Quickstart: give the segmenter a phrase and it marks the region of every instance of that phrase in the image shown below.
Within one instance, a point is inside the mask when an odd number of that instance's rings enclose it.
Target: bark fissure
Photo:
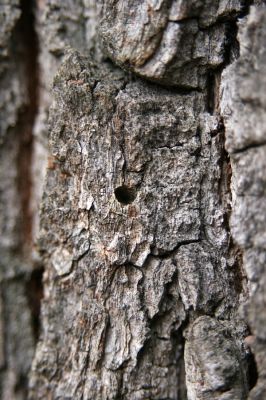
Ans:
[[[26,81],[26,88],[27,104],[21,112],[20,119],[18,123],[18,130],[19,146],[17,164],[18,175],[17,179],[18,187],[18,192],[21,197],[21,245],[26,257],[31,253],[32,241],[32,215],[31,206],[32,184],[32,165],[33,141],[34,139],[33,132],[35,120],[38,110],[39,75],[38,60],[38,39],[35,28],[34,7],[34,0],[21,0],[21,16],[18,22],[14,39],[18,50],[17,59],[18,64],[20,64],[24,78]]]
[[[43,274],[44,270],[42,266],[38,266],[37,268],[35,267],[31,273],[28,279],[26,287],[26,295],[28,298],[29,306],[31,310],[32,324],[33,331],[36,344],[39,338],[40,330],[40,313],[41,301],[43,297]]]
[[[237,154],[241,153],[240,154],[245,152],[251,149],[254,149],[259,148],[263,146],[266,146],[266,142],[261,142],[259,143],[249,144],[248,146],[244,147],[241,148],[233,151],[232,154]]]
[[[1,29],[0,40],[0,114],[0,133],[1,137],[0,150],[0,227],[1,233],[0,250],[1,256],[0,265],[1,297],[2,301],[0,313],[0,341],[5,350],[3,366],[0,372],[1,399],[25,399],[27,395],[28,375],[35,345],[34,340],[34,318],[38,326],[40,300],[38,294],[33,302],[36,308],[33,312],[30,302],[30,297],[35,289],[28,286],[33,269],[32,250],[33,250],[31,201],[32,197],[32,174],[33,132],[38,106],[39,73],[37,60],[38,54],[38,42],[34,24],[34,11],[33,2],[23,1],[2,2],[0,8]]]
[[[34,241],[32,229],[33,219],[32,201],[33,189],[32,169],[34,142],[34,128],[39,108],[40,75],[38,58],[39,54],[39,44],[38,35],[36,31],[36,22],[35,18],[36,8],[36,4],[35,0],[22,0],[20,5],[21,9],[21,16],[18,22],[15,35],[16,45],[18,49],[18,62],[21,66],[22,72],[25,78],[25,84],[27,100],[27,104],[21,112],[21,116],[18,124],[19,132],[18,130],[19,145],[17,163],[18,177],[17,175],[18,192],[21,197],[21,212],[20,229],[22,255],[32,266],[32,271],[26,275],[25,295],[28,300],[28,304],[31,312],[32,328],[36,343],[39,337],[40,323],[40,305],[43,294],[43,286],[42,282],[43,266],[38,262],[32,260]]]

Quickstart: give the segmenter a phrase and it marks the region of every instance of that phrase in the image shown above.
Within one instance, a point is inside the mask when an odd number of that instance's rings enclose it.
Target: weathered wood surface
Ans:
[[[256,357],[259,379],[250,396],[252,400],[266,398],[266,382],[265,377],[266,365],[265,352],[266,330],[266,304],[265,289],[266,277],[265,273],[266,251],[266,179],[265,175],[266,161],[266,48],[266,6],[257,9],[253,7],[249,15],[240,26],[239,40],[240,44],[240,58],[225,70],[222,81],[221,92],[221,107],[226,129],[226,147],[230,155],[232,167],[232,208],[231,227],[232,235],[243,251],[243,265],[247,278],[249,290],[249,300],[242,312],[246,319],[254,336],[250,342],[251,348]]]
[[[41,322],[42,326],[30,377],[30,399],[191,399],[265,399],[265,371],[265,176],[265,95],[266,9],[263,1],[255,1],[251,8],[248,1],[139,1],[48,0],[36,2],[35,23],[39,41],[39,67],[31,63],[38,88],[38,101],[34,103],[36,92],[25,78],[25,59],[14,44],[13,35],[19,35],[20,1],[4,1],[0,8],[6,12],[0,29],[1,141],[1,282],[2,294],[0,327],[1,399],[26,399],[26,379],[34,348],[34,338],[30,321],[32,316],[25,293],[26,283],[32,269],[31,249],[34,238],[38,236],[39,260],[45,267]],[[26,107],[29,120],[22,123],[18,116]],[[52,102],[50,86],[53,79],[53,101],[47,129],[48,110]],[[42,192],[43,196],[39,225],[37,206]],[[30,190],[23,190],[23,176],[31,185]],[[49,135],[49,156],[46,162]],[[47,162],[47,177],[43,185]]]
[[[230,90],[219,91],[222,70],[231,63],[222,80],[222,89],[234,79],[238,88],[238,64],[243,61],[235,61],[238,51],[236,16],[248,11],[241,2],[201,5],[192,16],[190,3],[176,19],[184,22],[170,22],[168,2],[133,4],[126,2],[102,2],[99,29],[104,49],[116,63],[147,78],[191,90],[167,89],[124,74],[109,63],[84,58],[74,51],[69,52],[54,81],[54,102],[50,116],[51,132],[50,137],[51,155],[42,206],[40,247],[46,264],[43,310],[43,331],[38,345],[31,378],[32,397],[104,399],[242,399],[247,398],[255,366],[244,338],[250,334],[243,311],[241,316],[238,308],[251,298],[250,283],[245,274],[245,246],[236,236],[234,219],[241,226],[234,189],[231,195],[231,159],[233,171],[232,184],[237,180],[234,157],[228,144],[229,158],[224,148],[224,138],[229,143],[234,128],[230,128]],[[158,41],[166,52],[189,58],[193,71],[173,62],[165,62],[163,70],[156,69],[156,56],[162,57]],[[163,38],[172,25],[182,30],[181,39],[164,46]],[[187,47],[186,40],[196,51],[201,51],[200,62]],[[249,29],[249,22],[242,19],[242,32]],[[245,34],[241,34],[240,48],[245,48]],[[232,238],[228,222],[232,208]],[[155,12],[146,19],[147,5]],[[256,60],[258,56],[255,48],[252,54]],[[244,250],[244,270],[241,262]],[[252,111],[255,119],[257,108]],[[255,13],[253,8],[249,18]]]
[[[101,0],[101,17],[99,29],[104,49],[111,58],[121,66],[133,71],[145,78],[169,85],[174,85],[189,88],[205,87],[209,70],[221,66],[225,61],[225,52],[231,44],[230,35],[234,35],[234,26],[235,16],[243,11],[245,4],[238,0],[231,1],[215,0],[188,0],[127,0]]]
[[[227,192],[226,182],[222,176],[222,133],[217,132],[218,120],[205,113],[204,95],[194,91],[186,95],[176,93],[140,82],[128,82],[119,70],[116,74],[107,69],[105,76],[99,73],[104,67],[93,66],[74,53],[69,55],[55,79],[55,102],[50,116],[52,129],[50,139],[52,159],[49,168],[42,209],[40,245],[46,260],[43,335],[40,340],[34,365],[33,382],[40,398],[51,392],[60,397],[66,393],[73,398],[115,398],[122,395],[126,398],[178,398],[179,369],[182,365],[182,330],[190,319],[189,327],[200,314],[213,316],[202,323],[215,323],[215,318],[225,318],[227,329],[246,331],[235,317],[231,328],[231,319],[238,305],[242,289],[232,283],[237,280],[238,268],[229,252],[229,240],[224,223],[224,209],[220,198],[219,185]],[[245,367],[234,339],[228,342],[232,356],[224,368],[236,375],[236,382],[223,376],[225,388],[232,391],[232,395],[246,390],[246,384],[238,376]],[[128,188],[134,189],[136,197],[131,204],[126,205]],[[122,187],[120,197],[116,198],[114,191]],[[209,343],[210,349],[216,350],[216,344]],[[219,387],[213,386],[212,397]]]

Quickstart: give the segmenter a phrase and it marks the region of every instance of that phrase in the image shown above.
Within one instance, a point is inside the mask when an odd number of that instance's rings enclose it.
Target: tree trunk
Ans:
[[[74,1],[45,0],[31,5],[21,2],[21,16],[15,0],[1,6],[6,14],[4,29],[0,36],[1,62],[1,135],[1,214],[2,294],[0,330],[1,394],[3,399],[150,399],[165,400],[262,399],[266,398],[265,323],[265,228],[266,100],[266,8],[263,1],[209,1],[128,0]],[[39,278],[44,264],[44,293],[41,310],[41,329],[32,366],[28,393],[26,379],[34,347],[34,330],[29,320],[37,317],[40,287]],[[37,211],[42,193],[40,220]],[[53,102],[49,93],[53,79]],[[33,251],[37,239],[38,249]],[[35,30],[32,16],[34,10]],[[47,124],[49,106],[49,129]]]
[[[38,306],[38,270],[33,268],[33,261],[31,257],[32,245],[32,238],[31,231],[32,217],[30,205],[31,189],[31,175],[32,133],[35,111],[37,107],[36,99],[37,95],[36,54],[37,50],[32,21],[32,15],[25,1],[22,1],[19,8],[19,1],[0,1],[0,177],[0,305],[0,387],[1,399],[26,399],[27,377],[32,360],[37,332],[37,327],[35,323],[36,312],[39,313]]]

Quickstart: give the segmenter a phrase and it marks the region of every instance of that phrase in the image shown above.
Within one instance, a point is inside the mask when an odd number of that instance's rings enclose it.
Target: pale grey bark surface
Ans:
[[[48,172],[42,210],[40,246],[46,260],[43,331],[34,364],[32,383],[38,390],[32,396],[42,398],[50,392],[56,397],[87,398],[177,398],[182,364],[182,332],[185,323],[192,322],[202,313],[213,317],[227,319],[226,327],[241,336],[245,333],[245,326],[233,316],[242,292],[232,284],[236,278],[237,267],[228,251],[229,239],[223,224],[223,206],[219,197],[219,184],[226,185],[221,179],[222,138],[217,129],[218,121],[205,113],[204,94],[193,92],[183,95],[137,81],[128,82],[121,72],[94,65],[72,52],[66,59],[55,79],[55,102],[50,116],[52,129],[50,139],[51,153],[54,158]],[[228,344],[232,354],[228,368],[234,367],[234,379],[228,385],[223,375],[225,388],[232,391],[232,397],[239,388],[238,375],[244,375],[245,365],[244,357],[233,338]],[[240,392],[246,392],[246,382],[242,381]],[[133,202],[129,205],[120,204],[128,200]],[[131,200],[129,188],[135,192]],[[217,348],[210,343],[210,350]],[[216,133],[211,140],[211,131]]]
[[[99,30],[104,49],[113,60],[120,65],[135,72],[143,77],[166,84],[189,88],[205,87],[209,68],[215,69],[225,62],[225,49],[231,45],[228,35],[233,34],[235,16],[240,14],[246,5],[238,0],[229,1],[217,0],[156,0],[152,1],[132,0],[127,1],[101,0],[101,22],[99,26]]]
[[[49,0],[36,2],[35,23],[39,39],[38,106],[34,105],[33,93],[28,97],[22,61],[20,74],[12,33],[20,22],[19,2],[5,2],[0,6],[7,12],[1,34],[1,76],[1,133],[3,137],[1,153],[1,244],[5,257],[1,257],[4,293],[0,307],[3,316],[0,322],[1,364],[1,399],[26,398],[26,381],[17,386],[20,377],[26,378],[34,347],[34,337],[30,321],[32,314],[25,295],[25,283],[32,268],[31,241],[38,237],[38,253],[34,249],[34,259],[45,266],[40,335],[30,375],[29,399],[153,399],[161,400],[232,399],[264,399],[266,387],[265,374],[265,187],[265,151],[266,9],[262,2],[226,1],[96,1]],[[31,120],[31,152],[32,186],[21,201],[21,186],[14,183],[31,172],[23,170],[20,154],[26,154],[18,134],[21,124],[16,116],[23,105],[33,107],[36,118]],[[22,249],[21,242],[29,230],[29,245]],[[36,211],[42,193],[40,220]],[[53,98],[49,88],[53,80]]]
[[[220,113],[219,84],[222,67],[233,60],[237,50],[235,13],[246,11],[241,3],[198,8],[196,15],[190,15],[190,8],[179,12],[178,20],[189,18],[186,22],[174,23],[182,32],[180,41],[170,42],[167,47],[162,38],[169,26],[169,4],[147,4],[154,12],[150,20],[145,16],[146,4],[116,3],[102,3],[99,27],[104,48],[115,62],[151,79],[179,86],[201,88],[185,92],[178,89],[165,89],[128,76],[106,63],[97,63],[70,51],[54,81],[54,102],[50,116],[51,132],[50,138],[51,156],[42,206],[40,247],[46,264],[43,310],[43,331],[38,346],[32,372],[32,398],[42,398],[48,394],[55,398],[106,398],[145,399],[180,398],[247,399],[249,387],[249,351],[242,343],[249,334],[248,328],[237,308],[249,298],[249,288],[242,269],[241,248],[232,242],[228,222],[231,205],[230,180],[230,161],[224,149],[224,130]],[[198,58],[188,49],[193,72],[170,60],[171,70],[165,62],[163,75],[156,75],[151,68],[147,74],[137,69],[139,64],[156,65],[153,48],[169,51],[177,58],[187,46],[186,41],[202,56]],[[229,20],[231,32],[225,32]],[[182,387],[186,379],[187,395]],[[208,9],[209,19],[203,17]],[[202,37],[202,26],[207,39]],[[213,79],[207,79],[212,71]]]
[[[253,7],[249,15],[240,26],[239,40],[241,45],[240,50],[240,58],[225,70],[222,81],[221,92],[221,109],[224,117],[226,130],[226,147],[230,155],[232,167],[232,206],[231,229],[233,236],[243,251],[243,266],[248,280],[249,292],[249,299],[242,312],[246,319],[254,336],[251,340],[251,347],[256,357],[259,379],[250,396],[251,399],[264,399],[266,395],[266,384],[265,375],[266,365],[265,352],[266,330],[266,319],[265,308],[266,304],[265,289],[266,277],[265,272],[266,250],[265,222],[266,214],[266,179],[265,175],[266,159],[266,52],[265,44],[266,40],[266,6],[257,8]]]

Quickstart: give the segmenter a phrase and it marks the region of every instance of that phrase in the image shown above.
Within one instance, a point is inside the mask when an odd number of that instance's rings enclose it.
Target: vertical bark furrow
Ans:
[[[19,146],[17,160],[17,169],[18,173],[17,180],[17,190],[20,197],[21,206],[20,219],[21,233],[20,231],[21,241],[20,247],[23,248],[26,255],[31,253],[32,249],[32,212],[31,208],[32,186],[32,169],[33,135],[34,124],[38,108],[39,75],[38,64],[38,40],[35,28],[35,12],[34,1],[23,0],[21,3],[21,16],[18,22],[14,37],[14,42],[17,48],[17,62],[21,67],[21,79],[24,79],[25,92],[26,98],[25,105],[20,112],[17,124],[19,131],[18,137],[19,139]]]
[[[32,2],[14,0],[0,4],[1,25],[0,44],[0,89],[0,125],[1,133],[0,156],[0,234],[1,240],[0,244],[1,264],[0,278],[1,294],[1,344],[3,351],[1,351],[0,392],[1,399],[25,399],[27,395],[27,389],[28,375],[34,351],[34,337],[32,329],[31,312],[28,302],[27,283],[33,267],[31,256],[32,246],[32,231],[31,196],[32,182],[31,175],[33,136],[33,127],[38,106],[38,92],[37,39],[34,26],[34,8]]]

